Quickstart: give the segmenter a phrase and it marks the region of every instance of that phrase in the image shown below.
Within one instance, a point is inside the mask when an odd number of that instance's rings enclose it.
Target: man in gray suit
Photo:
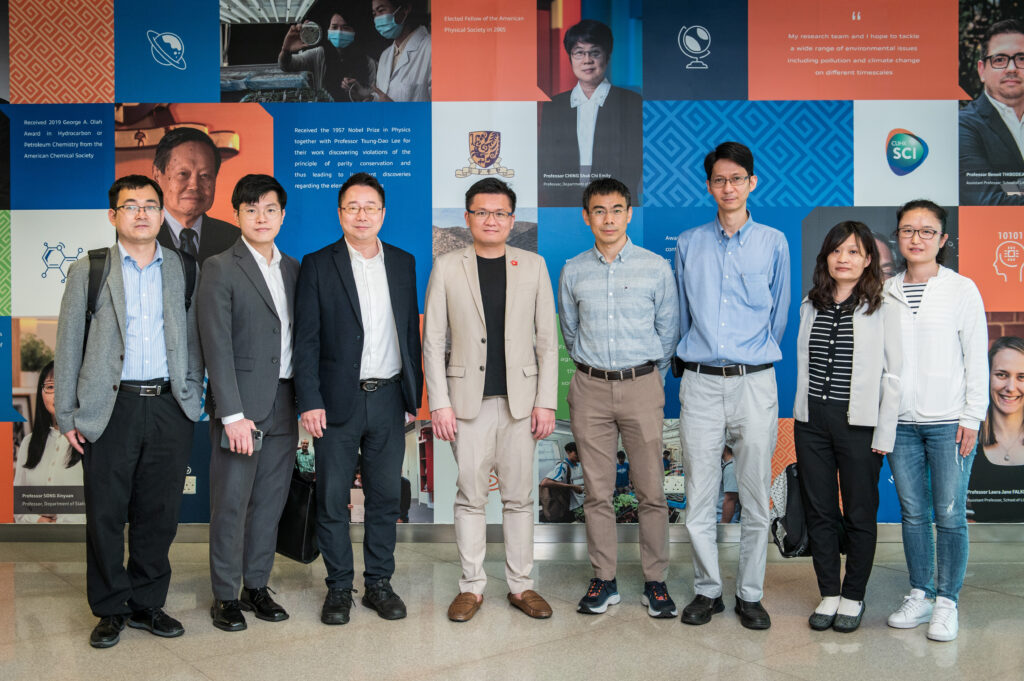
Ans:
[[[87,594],[91,610],[100,620],[89,638],[92,647],[105,648],[115,645],[125,624],[168,638],[185,633],[180,623],[162,611],[170,580],[169,548],[175,533],[194,424],[199,419],[203,372],[195,310],[187,301],[186,267],[176,252],[158,246],[156,236],[161,224],[162,193],[157,183],[141,175],[129,175],[116,180],[109,190],[109,219],[117,231],[117,242],[106,255],[106,275],[96,301],[95,310],[86,336],[90,258],[79,259],[70,268],[60,310],[55,361],[55,407],[58,426],[82,457],[87,518]],[[128,564],[124,567],[124,522],[130,521]]]
[[[247,627],[241,610],[253,611],[258,619],[278,622],[289,618],[285,610],[271,598],[267,584],[274,560],[278,524],[289,488],[298,437],[292,362],[294,293],[299,270],[299,261],[281,253],[274,242],[284,219],[287,196],[280,184],[271,176],[249,174],[238,181],[231,199],[242,236],[229,249],[206,260],[197,299],[200,336],[209,377],[206,408],[211,417],[211,467],[210,571],[215,602],[210,611],[214,626],[225,631],[241,631]]]

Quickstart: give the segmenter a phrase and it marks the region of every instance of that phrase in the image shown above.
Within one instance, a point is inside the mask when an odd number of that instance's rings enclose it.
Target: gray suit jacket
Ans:
[[[127,315],[119,249],[116,244],[109,249],[109,274],[99,294],[87,344],[83,357],[83,343],[88,292],[89,258],[81,258],[70,267],[60,309],[55,360],[55,407],[58,426],[63,434],[76,428],[90,441],[95,441],[105,430],[113,409],[123,368]],[[200,417],[203,368],[194,303],[186,315],[184,303],[184,274],[179,257],[173,250],[162,248],[163,261],[161,268],[165,341],[172,393],[188,418],[196,422]]]
[[[240,412],[257,424],[271,416],[280,372],[282,322],[278,317],[270,291],[255,259],[240,237],[226,251],[210,257],[203,265],[203,274],[197,293],[198,318],[201,342],[209,376],[209,388],[206,404],[206,411],[217,419]],[[299,269],[299,261],[282,253],[281,270],[290,315],[294,318],[294,298]]]

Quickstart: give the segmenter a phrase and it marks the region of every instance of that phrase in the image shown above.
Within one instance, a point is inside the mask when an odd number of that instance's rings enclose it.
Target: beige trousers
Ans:
[[[516,419],[512,417],[505,397],[484,398],[477,418],[457,420],[457,432],[453,450],[458,468],[457,489],[454,506],[454,525],[462,569],[462,576],[459,583],[460,592],[483,593],[487,578],[483,568],[486,545],[486,521],[485,508],[488,499],[491,470],[496,474],[502,502],[503,528],[506,559],[506,577],[510,592],[519,593],[532,587],[534,513],[531,493],[535,443],[530,430],[530,418]]]

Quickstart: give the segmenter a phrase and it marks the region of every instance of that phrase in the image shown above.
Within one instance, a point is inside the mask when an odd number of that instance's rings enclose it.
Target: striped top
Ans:
[[[909,305],[914,315],[916,315],[919,309],[925,287],[928,283],[908,283],[904,281],[903,286],[903,291]]]
[[[849,401],[854,346],[853,325],[853,315],[856,304],[855,298],[851,296],[841,303],[831,305],[825,310],[817,312],[811,330],[809,340],[809,356],[808,393],[809,397],[836,403]]]
[[[124,357],[121,380],[126,381],[165,380],[169,375],[164,330],[162,268],[163,259],[161,246],[157,244],[153,260],[144,268],[140,268],[136,260],[125,251],[123,245],[118,243],[125,296],[126,322],[126,332]]]

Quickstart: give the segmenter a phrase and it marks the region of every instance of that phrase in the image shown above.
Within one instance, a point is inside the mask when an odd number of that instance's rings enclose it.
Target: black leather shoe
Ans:
[[[210,612],[213,626],[223,631],[232,632],[242,631],[246,629],[247,625],[238,600],[216,600],[211,607]]]
[[[710,622],[713,614],[724,612],[724,603],[721,596],[717,597],[713,599],[709,597],[697,594],[693,599],[684,609],[681,618],[682,622],[693,625],[702,625]]]
[[[362,605],[376,611],[381,618],[388,620],[395,620],[405,618],[407,614],[406,606],[399,596],[393,591],[388,578],[382,578],[377,582],[366,587],[366,591],[361,600]]]
[[[350,618],[350,612],[352,605],[352,595],[353,589],[329,588],[322,609],[321,616],[321,620],[324,624],[333,625],[341,625],[347,623]]]
[[[836,632],[845,633],[850,633],[859,628],[865,609],[864,603],[862,601],[860,609],[857,615],[853,616],[837,614],[831,628]]]
[[[99,622],[93,630],[90,637],[90,645],[95,648],[108,648],[116,645],[119,641],[120,632],[125,628],[126,615],[114,615],[110,616],[102,617]]]
[[[247,611],[252,611],[258,619],[275,622],[286,620],[290,617],[283,607],[276,603],[270,595],[272,590],[265,586],[257,589],[243,588],[240,603],[241,608]]]
[[[184,634],[184,629],[181,623],[168,615],[160,608],[148,608],[140,611],[135,611],[127,621],[129,627],[146,630],[155,635],[167,638],[177,637]]]
[[[736,599],[735,612],[740,615],[741,624],[746,628],[756,630],[764,630],[770,628],[771,624],[770,618],[767,612],[759,601],[745,601],[737,597]]]

